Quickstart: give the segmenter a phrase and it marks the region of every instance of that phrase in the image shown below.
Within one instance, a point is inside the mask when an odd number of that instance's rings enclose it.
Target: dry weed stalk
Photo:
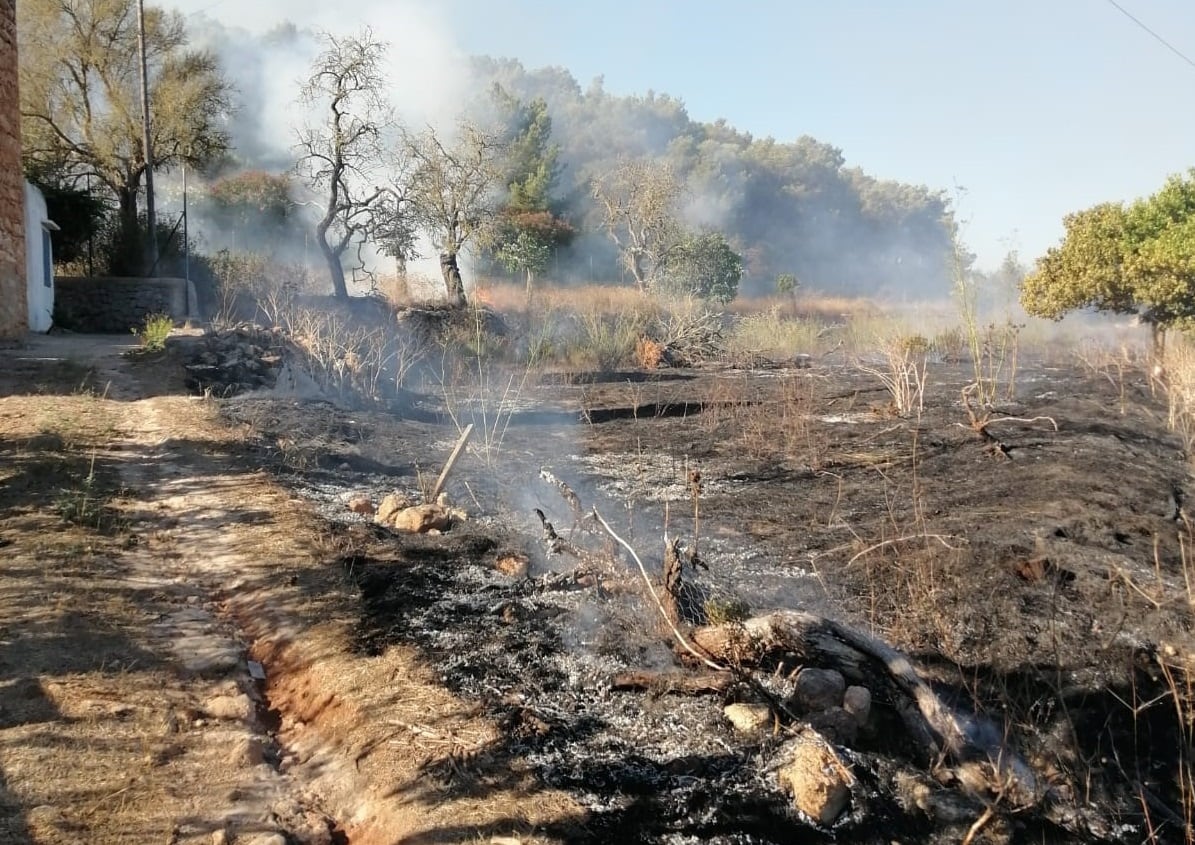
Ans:
[[[883,361],[878,365],[856,361],[856,367],[861,371],[878,378],[891,396],[896,413],[903,418],[922,411],[928,363],[929,343],[920,336],[893,336],[879,339],[879,350]]]
[[[1157,376],[1165,388],[1168,407],[1168,424],[1171,430],[1179,434],[1189,457],[1195,448],[1195,344],[1184,336],[1180,336],[1167,345],[1161,360],[1163,372]]]
[[[665,620],[677,642],[690,654],[704,665],[715,671],[729,671],[729,667],[724,666],[712,660],[690,643],[670,616],[642,561],[632,546],[615,532],[595,507],[592,512],[594,517],[615,542],[625,549],[637,565],[649,594],[654,601],[661,615]]]

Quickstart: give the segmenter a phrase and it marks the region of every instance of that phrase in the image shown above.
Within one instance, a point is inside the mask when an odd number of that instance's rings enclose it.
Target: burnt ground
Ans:
[[[0,839],[22,842],[288,842],[296,845],[458,842],[961,842],[978,820],[974,842],[1191,842],[1189,456],[1143,376],[1124,383],[1071,366],[1024,365],[1012,395],[991,412],[996,451],[970,430],[960,399],[967,368],[935,363],[922,413],[895,417],[880,385],[851,368],[560,375],[490,374],[487,386],[427,384],[387,413],[270,391],[221,401],[185,396],[178,356],[123,358],[112,341],[47,337],[0,368]],[[749,684],[699,696],[623,691],[612,682],[622,670],[677,671],[674,649],[625,556],[594,555],[606,568],[602,589],[570,577],[578,562],[544,547],[536,507],[579,546],[600,553],[606,543],[539,474],[545,467],[570,485],[658,568],[666,532],[696,549],[705,568],[685,572],[699,615],[745,601],[754,614],[777,608],[812,610],[901,647],[953,708],[983,716],[1050,790],[1050,800],[1027,804],[963,778],[963,769],[917,745],[878,686],[871,721],[839,750],[857,778],[847,811],[828,829],[798,815],[776,784],[790,721],[754,738],[732,732],[722,705],[758,694]],[[443,536],[393,536],[346,509],[353,494],[427,489],[468,421],[476,433],[447,490],[471,518]],[[494,567],[513,552],[530,557],[527,577],[507,577]],[[266,681],[253,678],[246,657],[263,664]]]
[[[492,392],[426,390],[419,400],[387,413],[265,395],[229,400],[223,412],[253,432],[254,457],[352,540],[340,563],[360,595],[355,649],[367,656],[412,647],[453,694],[475,704],[501,727],[494,742],[432,761],[426,772],[447,794],[485,797],[515,765],[542,786],[566,791],[588,811],[586,821],[536,833],[565,841],[608,842],[958,841],[988,804],[996,813],[974,841],[1190,841],[1192,734],[1186,668],[1192,651],[1188,505],[1192,483],[1186,446],[1167,426],[1165,398],[1152,396],[1143,377],[1122,384],[1072,366],[1023,365],[1013,390],[994,405],[988,430],[1000,442],[998,451],[972,431],[960,399],[969,368],[933,364],[922,412],[901,419],[876,381],[847,366],[759,372],[677,372],[655,377],[497,378]],[[720,602],[741,598],[756,613],[779,607],[809,610],[846,622],[902,648],[955,706],[990,718],[1062,801],[1080,807],[1083,823],[1068,825],[931,777],[941,769],[906,737],[885,702],[846,753],[859,779],[849,811],[828,830],[796,816],[772,774],[781,736],[745,740],[726,725],[720,708],[745,691],[701,698],[614,691],[610,680],[622,669],[673,669],[672,648],[640,591],[582,589],[561,577],[576,561],[544,551],[534,507],[589,549],[603,544],[538,474],[545,466],[610,519],[653,566],[659,566],[665,531],[696,546],[706,567],[690,576],[696,589]],[[394,536],[365,524],[344,506],[354,493],[416,492],[434,477],[466,420],[476,424],[472,447],[447,486],[452,499],[473,516],[444,537]],[[910,782],[960,796],[961,814],[926,808],[908,788]],[[529,576],[515,581],[493,570],[493,561],[514,549],[532,557]],[[696,502],[690,480],[693,469],[702,475]]]

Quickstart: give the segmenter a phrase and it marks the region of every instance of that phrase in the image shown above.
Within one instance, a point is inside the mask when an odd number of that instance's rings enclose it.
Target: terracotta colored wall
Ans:
[[[25,274],[24,214],[23,208],[24,188],[20,156],[20,131],[16,21],[16,0],[0,0],[0,338],[21,338],[27,331],[27,296]]]

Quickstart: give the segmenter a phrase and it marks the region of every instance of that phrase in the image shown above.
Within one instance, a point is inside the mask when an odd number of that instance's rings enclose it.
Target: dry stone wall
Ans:
[[[78,332],[105,333],[122,333],[141,328],[149,315],[167,314],[179,322],[187,317],[187,282],[179,278],[59,277],[55,281],[55,326]]]
[[[0,0],[0,339],[22,338],[27,332],[27,294],[25,274],[24,209],[24,183],[21,166],[20,128],[15,0]]]

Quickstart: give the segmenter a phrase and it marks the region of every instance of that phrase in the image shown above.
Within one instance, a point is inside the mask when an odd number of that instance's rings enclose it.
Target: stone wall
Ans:
[[[142,327],[146,317],[152,314],[168,314],[177,321],[185,320],[188,311],[187,284],[184,279],[172,278],[56,277],[55,282],[55,325],[77,332],[106,333],[125,333]]]
[[[24,181],[21,168],[16,23],[16,0],[0,0],[0,339],[20,339],[27,333],[27,295],[25,274],[26,256],[24,237]]]

